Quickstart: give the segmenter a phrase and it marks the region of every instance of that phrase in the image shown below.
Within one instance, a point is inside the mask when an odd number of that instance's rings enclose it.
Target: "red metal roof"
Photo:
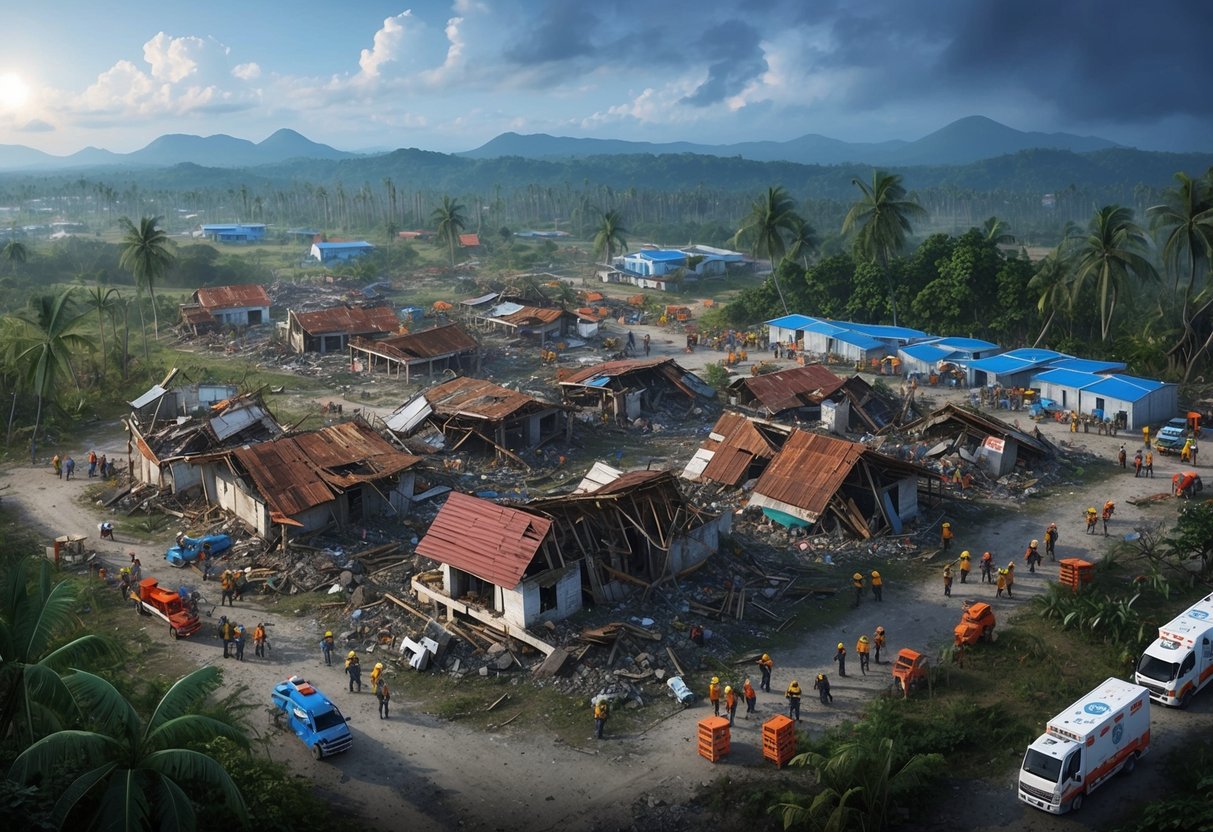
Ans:
[[[198,289],[194,294],[195,299],[204,307],[211,310],[217,310],[248,307],[271,307],[271,301],[263,286],[255,284],[241,284],[228,286],[206,287]]]
[[[216,320],[211,313],[204,307],[200,305],[184,305],[180,307],[181,318],[184,323],[191,326],[210,325],[216,324]]]
[[[866,450],[863,445],[804,431],[795,431],[768,466],[755,485],[754,493],[802,509],[813,519],[820,516]]]
[[[341,306],[309,312],[291,312],[305,333],[315,335],[336,333],[357,334],[386,333],[395,332],[401,324],[395,313],[390,307],[360,307]]]
[[[480,240],[478,234],[474,233],[464,233],[459,235],[459,244],[463,247],[476,247],[480,245]]]
[[[619,493],[638,488],[664,478],[673,482],[673,476],[670,472],[661,470],[638,470],[626,472],[611,482],[590,493],[599,496]]]
[[[672,358],[641,359],[610,361],[577,371],[562,380],[560,384],[580,384],[589,379],[596,377],[615,377],[639,370],[657,367],[664,364],[675,364]]]
[[[517,586],[540,548],[551,526],[551,520],[517,509],[504,507],[460,492],[452,492],[416,548],[419,554],[469,573],[498,586],[510,588]]]
[[[804,366],[740,379],[732,386],[744,387],[755,400],[755,404],[772,414],[810,404],[816,404],[836,391],[844,384],[844,380],[819,364],[810,364]]]
[[[498,316],[492,319],[509,323],[519,326],[530,326],[554,323],[567,313],[563,309],[553,308],[531,307],[527,306],[511,314]]]
[[[457,324],[448,324],[424,331],[394,336],[368,343],[359,343],[354,345],[374,350],[401,360],[425,359],[478,350],[479,346],[478,342]]]
[[[467,377],[460,377],[435,386],[424,392],[424,396],[436,413],[442,416],[472,416],[495,421],[505,419],[528,407],[549,408],[558,406],[523,393],[505,388],[485,380]]]
[[[360,483],[378,480],[400,472],[419,462],[421,458],[400,452],[367,426],[359,422],[347,422],[306,433],[245,446],[234,450],[232,454],[242,465],[270,509],[288,517],[333,500],[340,489]]]
[[[731,485],[738,485],[743,481],[755,459],[773,459],[778,452],[778,447],[760,432],[751,420],[737,413],[725,412],[720,417],[702,447],[713,451],[713,455],[702,472],[701,478]],[[714,436],[722,436],[720,441]]]

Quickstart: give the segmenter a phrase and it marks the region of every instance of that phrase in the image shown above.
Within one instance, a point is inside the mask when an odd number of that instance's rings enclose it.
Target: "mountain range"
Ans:
[[[1115,143],[1096,137],[1020,131],[982,116],[971,116],[954,122],[914,142],[897,140],[874,143],[851,143],[812,133],[787,141],[758,141],[719,145],[684,142],[661,143],[505,133],[472,150],[453,155],[480,160],[508,157],[542,160],[567,159],[609,155],[693,154],[765,162],[788,162],[811,165],[872,164],[901,167],[918,166],[961,165],[1033,149],[1067,150],[1079,154],[1119,147]],[[310,140],[292,129],[280,129],[259,143],[222,134],[204,137],[182,134],[162,135],[140,150],[121,154],[91,146],[68,156],[56,156],[22,145],[0,145],[0,171],[56,170],[107,167],[145,168],[192,164],[215,168],[245,168],[278,164],[298,159],[342,160],[365,155],[340,150]]]

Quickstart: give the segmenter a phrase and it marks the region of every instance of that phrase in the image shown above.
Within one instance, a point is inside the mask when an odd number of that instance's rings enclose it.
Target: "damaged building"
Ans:
[[[512,301],[506,301],[496,305],[477,316],[476,320],[484,327],[515,337],[532,339],[542,343],[564,337],[574,328],[577,320],[576,316],[559,307],[540,307],[520,304]]]
[[[572,372],[558,381],[564,401],[577,407],[597,409],[614,420],[631,422],[638,418],[665,409],[681,408],[687,412],[697,405],[716,397],[715,389],[670,358],[650,358],[611,361]]]
[[[496,453],[519,462],[516,452],[538,447],[556,438],[569,439],[571,428],[567,408],[481,379],[461,377],[437,385],[416,395],[386,418],[385,427],[396,436],[403,438],[418,435],[435,449],[457,450],[469,444],[474,449]],[[432,434],[425,436],[427,428]]]
[[[901,533],[905,523],[917,517],[919,512],[918,491],[920,477],[930,484],[932,472],[916,464],[886,456],[856,443],[796,429],[760,476],[749,499],[749,506],[761,509],[767,517],[784,526],[830,531],[837,529],[865,539],[886,531]]]
[[[366,307],[344,305],[308,312],[289,310],[287,326],[290,346],[298,353],[315,352],[324,354],[345,352],[352,338],[372,339],[396,332],[400,325],[397,315],[391,308],[384,306]]]
[[[966,461],[976,465],[989,475],[996,479],[1010,473],[1018,463],[1031,467],[1054,457],[1056,453],[1054,446],[1035,428],[1029,433],[1022,431],[1003,421],[953,404],[948,404],[904,428],[906,432],[936,443],[928,450],[927,455],[932,457],[956,454]]]
[[[760,476],[791,434],[793,428],[733,412],[723,412],[706,439],[690,460],[681,475],[685,479],[697,482],[712,482],[728,487],[738,487]]]
[[[180,304],[180,316],[182,328],[193,335],[223,327],[243,327],[254,326],[270,322],[271,301],[264,287],[256,284],[240,284],[226,286],[206,287],[196,290],[192,296],[192,303]]]
[[[480,346],[478,341],[457,324],[448,324],[419,332],[390,336],[377,340],[354,336],[349,341],[351,366],[362,367],[369,375],[381,370],[391,377],[410,382],[413,376],[421,372],[429,376],[449,370],[457,373],[478,371],[480,364]]]
[[[776,372],[739,378],[729,386],[729,403],[748,413],[778,421],[815,423],[820,421],[826,429],[836,433],[861,432],[877,432],[894,421],[899,412],[898,408],[859,376],[841,378],[820,364],[810,364]]]

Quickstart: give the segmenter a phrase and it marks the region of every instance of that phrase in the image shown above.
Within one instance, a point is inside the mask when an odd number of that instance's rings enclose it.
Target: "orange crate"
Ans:
[[[1094,567],[1092,563],[1078,558],[1068,558],[1059,561],[1059,582],[1064,585],[1069,586],[1074,592],[1078,592],[1081,588],[1092,581]]]
[[[776,715],[766,721],[762,726],[763,754],[764,758],[772,761],[780,768],[790,760],[796,753],[795,723],[788,716]]]
[[[727,719],[720,717],[708,717],[698,722],[698,754],[715,763],[730,752],[730,727]]]

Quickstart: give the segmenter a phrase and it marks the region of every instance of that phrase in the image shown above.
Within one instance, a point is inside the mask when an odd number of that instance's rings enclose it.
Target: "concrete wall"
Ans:
[[[1004,441],[1003,449],[1001,452],[993,450],[984,443],[980,445],[976,453],[979,466],[990,475],[996,478],[1003,476],[1012,471],[1017,461],[1018,442],[1009,438]]]
[[[553,573],[549,571],[525,580],[512,590],[502,590],[503,616],[511,626],[526,628],[545,620],[563,620],[581,609],[581,565],[579,561],[556,572],[561,573],[555,583],[556,607],[540,613],[541,602],[540,597],[541,585],[551,581]]]
[[[671,570],[676,574],[705,560],[719,549],[720,535],[729,533],[733,516],[731,511],[727,510],[716,519],[672,541],[670,550]]]
[[[209,487],[209,501],[220,506],[224,510],[234,515],[263,537],[269,537],[271,533],[271,525],[268,508],[252,493],[247,491],[226,466],[222,467],[207,465],[207,470],[214,473],[210,476],[204,475],[203,479]]]
[[[183,494],[194,489],[200,488],[202,480],[201,468],[181,459],[168,464],[168,478],[173,494]]]
[[[898,515],[904,521],[917,517],[919,513],[918,500],[917,477],[908,477],[898,481]]]

